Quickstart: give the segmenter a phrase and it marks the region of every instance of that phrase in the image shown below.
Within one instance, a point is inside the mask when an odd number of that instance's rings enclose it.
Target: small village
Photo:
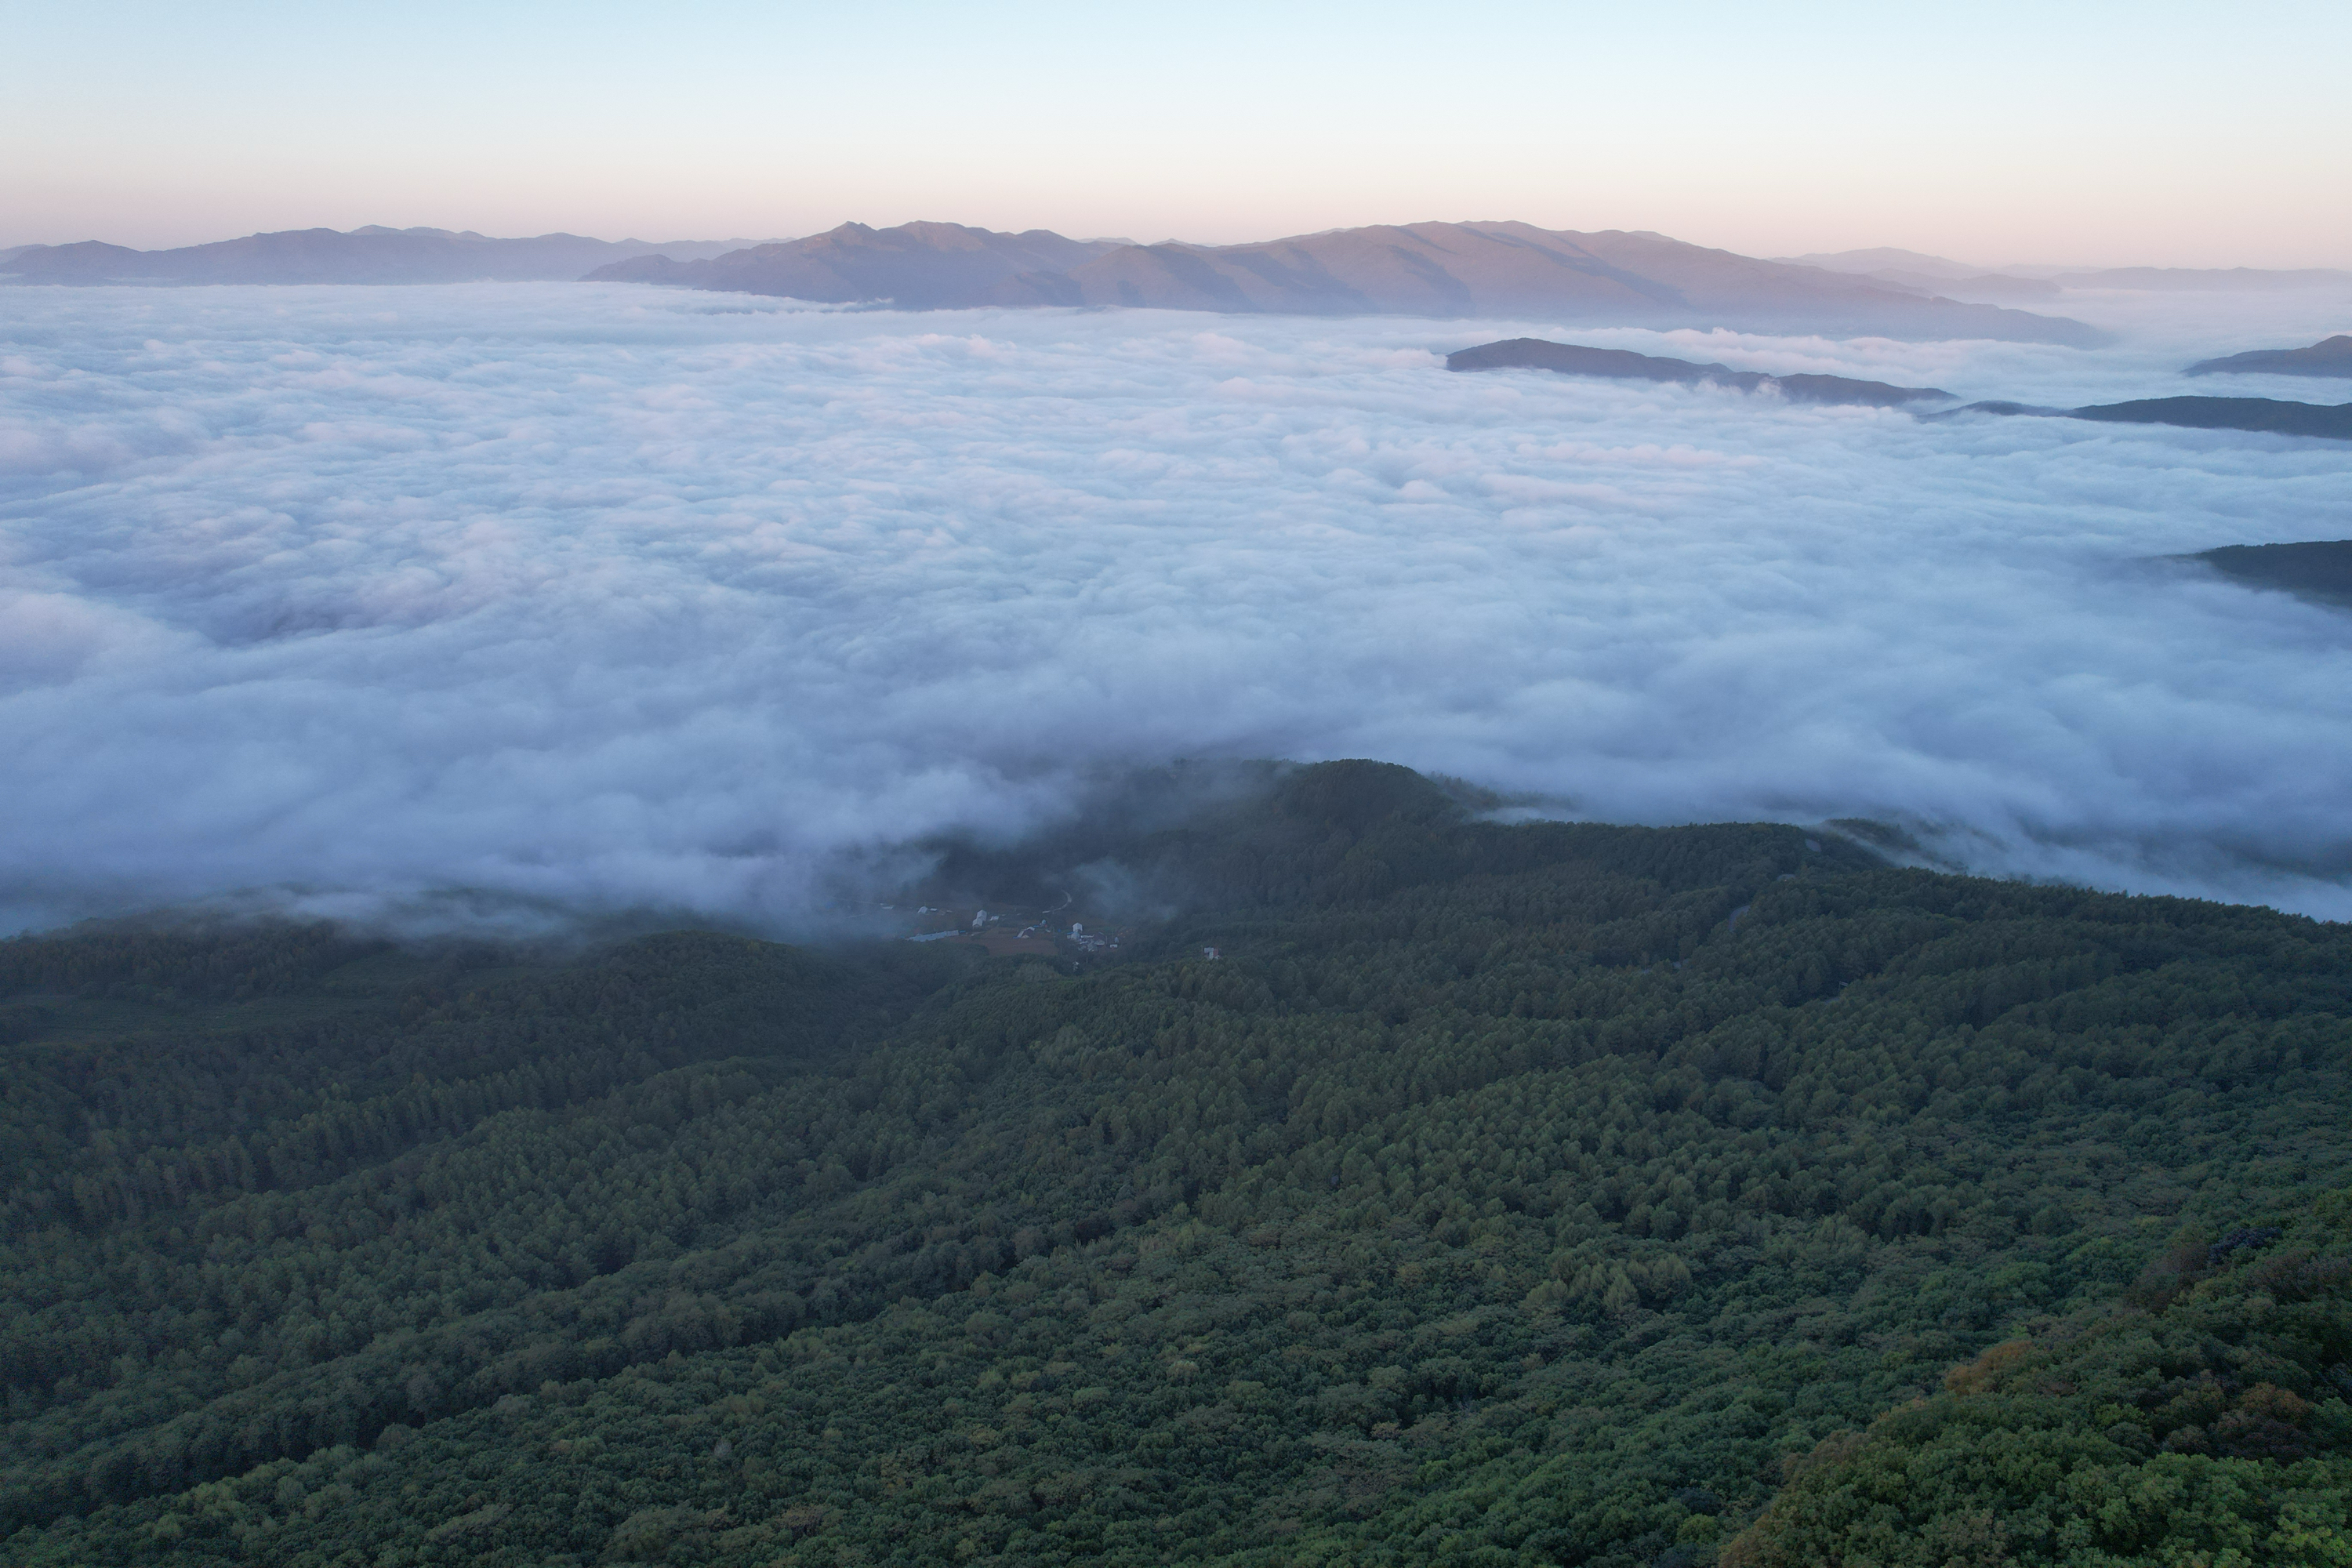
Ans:
[[[974,906],[966,908],[919,906],[910,911],[884,904],[880,909],[908,927],[902,940],[922,942],[941,942],[978,948],[992,957],[1030,955],[1055,958],[1104,957],[1118,954],[1128,928],[1092,924],[1072,915],[1070,910],[1019,911]]]

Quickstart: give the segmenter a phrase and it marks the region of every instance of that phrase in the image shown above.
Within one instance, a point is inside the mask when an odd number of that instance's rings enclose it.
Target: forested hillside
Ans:
[[[2346,1208],[2352,931],[2270,911],[1890,870],[1843,839],[1778,826],[1643,829],[1488,823],[1402,769],[1339,764],[1255,775],[1188,816],[1083,852],[1151,893],[1117,963],[988,959],[901,942],[808,950],[684,932],[569,952],[398,947],[325,928],[81,933],[0,943],[0,1531],[11,1563],[2339,1563],[2352,1560],[2352,1215]]]

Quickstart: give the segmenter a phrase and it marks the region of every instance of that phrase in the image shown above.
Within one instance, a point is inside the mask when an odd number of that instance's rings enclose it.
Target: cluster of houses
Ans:
[[[914,942],[945,942],[979,946],[994,957],[1025,953],[1052,957],[1072,952],[1093,956],[1118,952],[1121,931],[1088,931],[1083,921],[1073,921],[1066,931],[1044,918],[1024,923],[982,907],[965,911],[922,905],[912,911],[918,929],[905,938]],[[884,910],[899,913],[885,904]]]
[[[914,942],[948,942],[979,946],[994,957],[1027,953],[1044,956],[1107,955],[1119,952],[1124,931],[1088,930],[1084,921],[1073,921],[1066,931],[1045,917],[1026,923],[1016,923],[1003,914],[978,907],[969,911],[921,905],[911,912],[919,929],[904,938]],[[1211,945],[1201,948],[1202,959],[1213,962],[1223,957],[1221,948]],[[904,919],[904,912],[882,904],[880,909]]]

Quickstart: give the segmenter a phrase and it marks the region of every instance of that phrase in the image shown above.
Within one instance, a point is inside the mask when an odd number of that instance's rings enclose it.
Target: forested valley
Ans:
[[[1157,900],[1111,958],[1002,958],[898,941],[795,946],[689,931],[568,948],[390,942],[325,925],[104,927],[0,942],[1,1560],[28,1564],[2160,1564],[2352,1563],[2352,929],[2250,908],[1969,879],[1885,865],[1854,837],[1771,825],[1654,829],[1491,821],[1438,783],[1376,763],[1282,769],[1085,850]]]

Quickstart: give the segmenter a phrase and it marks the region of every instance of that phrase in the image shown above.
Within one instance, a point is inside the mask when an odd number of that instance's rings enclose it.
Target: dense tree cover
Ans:
[[[1200,904],[1087,973],[907,947],[826,954],[689,933],[539,962],[488,952],[414,955],[317,931],[0,943],[17,1007],[42,1011],[8,1051],[0,1356],[10,1402],[0,1480],[10,1561],[199,1563],[1115,1562],[1705,1563],[1734,1535],[1749,1563],[1872,1559],[1888,1475],[2045,1428],[2063,1475],[2134,1465],[2127,1485],[2203,1487],[2214,1519],[2321,1532],[2345,1407],[2344,1185],[2352,932],[2268,911],[1895,871],[1796,829],[1494,826],[1402,771],[1343,765],[1275,777],[1118,846],[1129,870]],[[1961,1562],[1984,1539],[2038,1552],[2032,1489],[1988,1479],[1919,1503]],[[90,1025],[134,1001],[157,1012],[127,1032]]]
[[[2332,1564],[2352,1560],[2352,1317],[2346,1306],[2352,1290],[2352,1207],[2340,1191],[2321,1201],[2273,1253],[2254,1251],[2281,1238],[2275,1227],[2242,1227],[2211,1243],[2191,1240],[2152,1266],[2137,1300],[1993,1348],[1947,1375],[1944,1389],[1879,1418],[1864,1434],[1842,1433],[1790,1466],[1792,1483],[1722,1556],[1727,1568],[1774,1568],[1840,1562],[1930,1565],[2014,1563],[2105,1568],[2176,1563]]]

